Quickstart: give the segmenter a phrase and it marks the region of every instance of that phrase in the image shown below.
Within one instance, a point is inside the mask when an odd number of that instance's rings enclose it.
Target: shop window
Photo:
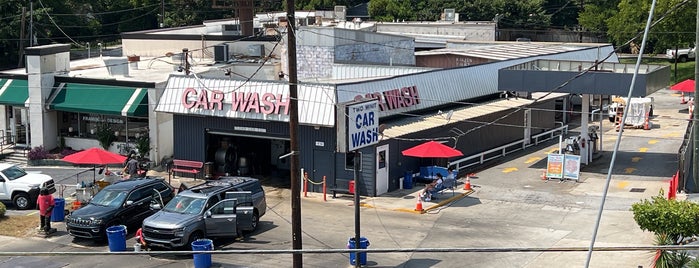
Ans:
[[[361,161],[362,157],[361,152],[349,152],[345,154],[345,169],[348,170],[354,170],[355,164],[357,164],[359,168],[359,171],[361,171]],[[359,154],[359,162],[357,163],[355,163],[355,154]]]
[[[70,137],[76,137],[96,139],[97,130],[101,124],[106,123],[117,138],[116,141],[121,142],[133,142],[142,135],[148,135],[148,119],[146,118],[111,116],[96,114],[65,112],[59,114],[59,132],[61,136]]]

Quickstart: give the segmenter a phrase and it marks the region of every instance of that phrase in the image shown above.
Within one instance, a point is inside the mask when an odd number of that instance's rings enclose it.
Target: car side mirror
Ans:
[[[156,203],[154,203],[150,205],[150,208],[157,210],[160,210],[161,208],[160,204]]]
[[[205,213],[205,217],[210,218],[212,215],[211,211],[206,211]]]
[[[127,200],[129,201],[126,201],[125,205],[128,206],[132,205],[133,203],[133,201],[131,200]]]

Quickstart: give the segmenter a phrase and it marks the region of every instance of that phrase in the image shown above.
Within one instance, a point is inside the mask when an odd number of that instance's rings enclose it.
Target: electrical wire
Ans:
[[[44,10],[44,12],[55,27],[65,36],[77,46],[80,47],[85,47],[74,40],[69,36],[58,26],[54,20],[51,15],[49,15],[46,8],[43,4],[41,0],[38,0],[39,3]]]

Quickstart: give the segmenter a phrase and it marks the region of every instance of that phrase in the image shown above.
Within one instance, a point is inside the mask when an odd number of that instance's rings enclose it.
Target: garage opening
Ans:
[[[207,133],[206,162],[213,165],[213,177],[216,178],[226,175],[231,176],[248,176],[260,179],[264,185],[279,187],[290,187],[290,158],[279,159],[279,156],[290,153],[290,142],[286,140],[263,137],[244,136],[240,135],[221,133]]]

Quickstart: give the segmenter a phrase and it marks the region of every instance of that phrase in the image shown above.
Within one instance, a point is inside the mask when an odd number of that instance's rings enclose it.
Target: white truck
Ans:
[[[691,48],[686,48],[678,49],[677,51],[674,49],[667,49],[666,52],[666,57],[669,61],[673,62],[677,61],[682,62],[686,62],[689,60],[695,60],[695,47]]]
[[[6,163],[0,163],[0,201],[11,201],[17,209],[22,210],[30,209],[35,207],[39,193],[41,188],[47,188],[52,195],[56,190],[53,179],[49,176],[44,174],[27,172],[22,168],[14,164]]]

